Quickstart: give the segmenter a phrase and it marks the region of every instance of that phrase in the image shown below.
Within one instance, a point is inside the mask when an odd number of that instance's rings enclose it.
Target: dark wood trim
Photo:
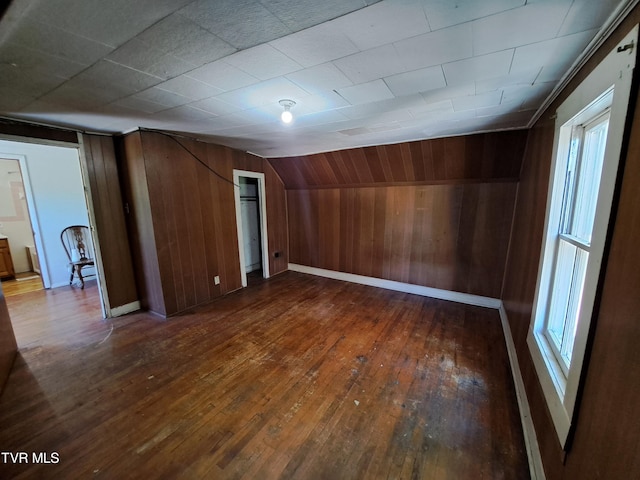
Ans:
[[[77,146],[78,142],[77,131],[47,126],[28,123],[4,118],[0,118],[0,134],[4,134],[19,137],[68,143],[73,144]]]

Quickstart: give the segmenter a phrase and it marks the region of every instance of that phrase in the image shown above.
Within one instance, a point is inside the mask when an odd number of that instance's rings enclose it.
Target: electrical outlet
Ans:
[[[214,283],[215,285],[219,285],[220,283],[220,278],[219,276],[215,276],[214,279]]]

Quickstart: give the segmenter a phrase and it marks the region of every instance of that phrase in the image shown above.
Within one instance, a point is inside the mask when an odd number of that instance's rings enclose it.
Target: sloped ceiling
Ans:
[[[144,128],[176,132],[269,157],[293,156],[356,147],[524,127],[578,57],[622,2],[612,0],[139,0],[15,0],[0,21],[0,116],[105,133],[122,133]],[[281,98],[295,100],[293,124],[284,125],[279,119]]]

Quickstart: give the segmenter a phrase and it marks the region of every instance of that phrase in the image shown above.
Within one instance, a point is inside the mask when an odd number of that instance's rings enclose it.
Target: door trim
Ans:
[[[247,286],[247,281],[244,251],[244,236],[242,226],[240,191],[240,177],[253,178],[258,180],[258,197],[260,217],[260,227],[262,256],[261,260],[262,264],[263,278],[269,278],[270,274],[269,269],[269,257],[267,225],[265,177],[264,173],[239,170],[233,169],[234,194],[238,242],[239,260],[242,284],[242,288]]]

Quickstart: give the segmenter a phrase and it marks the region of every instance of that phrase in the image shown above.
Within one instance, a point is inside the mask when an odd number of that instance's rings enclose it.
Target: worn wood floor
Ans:
[[[16,278],[10,279],[2,280],[2,287],[6,297],[43,289],[43,284],[40,276],[32,272],[16,274]]]
[[[82,290],[67,288],[16,295],[7,299],[21,350],[0,402],[0,451],[28,453],[29,463],[14,464],[0,459],[0,478],[327,479],[527,479],[529,475],[516,401],[498,315],[495,311],[288,272],[166,321],[142,312],[110,321],[101,320],[95,281]],[[44,452],[52,463],[33,464],[33,456]]]

